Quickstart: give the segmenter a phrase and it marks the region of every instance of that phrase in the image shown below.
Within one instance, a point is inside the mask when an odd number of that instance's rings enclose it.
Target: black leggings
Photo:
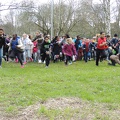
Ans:
[[[46,63],[46,66],[49,66],[50,60],[50,55],[45,53],[43,53],[42,56],[42,60],[44,63],[44,59]]]
[[[21,65],[23,65],[22,58],[23,53],[16,50],[14,51],[15,53],[15,57],[16,55]]]

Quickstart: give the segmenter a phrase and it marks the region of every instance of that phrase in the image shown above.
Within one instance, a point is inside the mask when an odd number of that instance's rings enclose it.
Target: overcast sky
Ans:
[[[12,3],[18,3],[24,0],[0,0],[0,4],[1,3],[5,5],[9,5],[12,1]],[[52,0],[31,0],[37,3],[38,4],[42,4],[50,2]],[[8,13],[8,11],[2,11],[1,14],[2,17]],[[94,5],[96,3],[100,3],[101,0],[93,0]],[[58,3],[59,0],[54,0],[54,2]],[[114,1],[116,0],[111,0],[111,4],[113,5],[113,1]],[[78,0],[73,0],[76,1],[80,1]],[[28,1],[30,0],[26,0]],[[68,0],[64,0],[66,1]],[[89,1],[90,0],[88,0],[88,1]]]
[[[14,3],[18,3],[24,0],[0,0],[0,3],[4,4],[8,4],[12,2]],[[50,2],[52,0],[32,0],[35,2],[40,4]],[[94,3],[97,3],[101,0],[93,0]],[[54,2],[58,2],[60,0],[54,0]],[[75,0],[78,1],[80,0]],[[29,1],[30,0],[28,0],[28,1]],[[88,0],[88,1],[89,1],[90,0]]]
[[[4,5],[9,5],[11,3],[18,3],[24,0],[0,0],[0,4],[1,3]],[[32,0],[38,4],[42,4],[50,2],[52,0]],[[101,0],[93,0],[94,3],[97,3]],[[8,12],[6,11],[2,11],[1,14],[3,15],[4,14]],[[56,3],[60,0],[54,0],[55,4]],[[80,0],[76,0],[74,1],[78,1]],[[26,0],[28,1],[30,0]],[[66,0],[66,1],[67,1],[68,0]],[[88,1],[89,1],[90,0],[88,0]]]

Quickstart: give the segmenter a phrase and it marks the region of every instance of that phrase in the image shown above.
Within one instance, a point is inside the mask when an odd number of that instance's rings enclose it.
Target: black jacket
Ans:
[[[50,47],[51,42],[50,44],[50,42],[46,42],[44,41],[41,45],[41,51],[42,53],[46,53],[46,51],[49,51]]]
[[[60,44],[59,44],[57,40],[53,41],[52,40],[53,49],[52,49],[54,53],[54,55],[59,55],[62,50],[62,48]]]
[[[0,48],[2,48],[2,46],[5,46],[5,38],[0,36]]]
[[[43,42],[44,41],[42,37],[41,36],[41,35],[37,36],[33,39],[32,43],[33,42],[36,40],[37,40],[38,45],[37,43],[38,49],[41,49],[41,45]]]

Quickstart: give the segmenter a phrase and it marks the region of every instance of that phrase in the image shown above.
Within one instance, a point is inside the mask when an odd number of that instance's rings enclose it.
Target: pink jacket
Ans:
[[[62,51],[65,55],[69,56],[73,57],[72,56],[77,54],[75,47],[73,44],[65,44],[63,47]]]

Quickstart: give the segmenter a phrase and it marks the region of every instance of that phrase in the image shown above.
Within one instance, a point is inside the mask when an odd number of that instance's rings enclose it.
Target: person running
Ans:
[[[5,39],[3,35],[4,33],[3,29],[0,28],[0,68],[2,68],[1,64],[2,66],[2,62],[3,52],[3,46],[5,46]]]
[[[33,44],[31,40],[29,38],[27,34],[23,34],[23,38],[22,42],[24,46],[25,50],[24,48],[23,58],[24,60],[24,64],[25,64],[31,60],[31,55],[32,57],[31,52],[31,47]]]
[[[41,48],[41,45],[43,42],[44,41],[43,34],[38,31],[36,33],[36,37],[34,38],[32,42],[37,41],[38,52],[37,50],[38,53],[37,54],[38,63],[42,63],[41,58],[42,60],[41,55],[41,50],[40,52]]]
[[[99,60],[104,60],[102,59],[107,57],[106,56],[105,52],[106,46],[108,43],[106,41],[105,33],[104,32],[100,32],[100,38],[99,36],[97,44],[96,57],[96,66],[100,65],[99,64]]]
[[[38,53],[37,41],[34,41],[33,44],[33,61],[36,62],[37,62],[37,51]]]
[[[46,36],[43,43],[41,45],[41,51],[42,57],[42,61],[45,61],[46,67],[47,69],[50,63],[50,41],[48,36]]]
[[[17,57],[21,65],[21,68],[25,68],[24,67],[22,60],[22,54],[24,53],[18,50],[20,47],[22,50],[23,45],[21,39],[16,35],[18,34],[13,34],[13,37],[11,41],[10,40],[9,52],[11,50],[12,55],[13,53],[13,57],[14,59],[17,55]]]
[[[83,45],[84,60],[86,62],[88,62],[88,55],[90,51],[90,44],[89,39],[85,39],[85,41]]]
[[[70,65],[71,63],[72,65],[72,59],[73,55],[77,55],[77,53],[74,45],[72,41],[72,38],[67,38],[66,41],[67,43],[64,45],[62,50],[64,55],[65,61],[64,61],[66,66],[67,64],[68,66],[68,61]]]
[[[62,48],[60,44],[60,40],[59,36],[55,36],[54,40],[53,38],[52,45],[53,45],[52,48],[53,56],[53,60],[54,64],[59,58],[60,60],[60,53],[62,50]]]

